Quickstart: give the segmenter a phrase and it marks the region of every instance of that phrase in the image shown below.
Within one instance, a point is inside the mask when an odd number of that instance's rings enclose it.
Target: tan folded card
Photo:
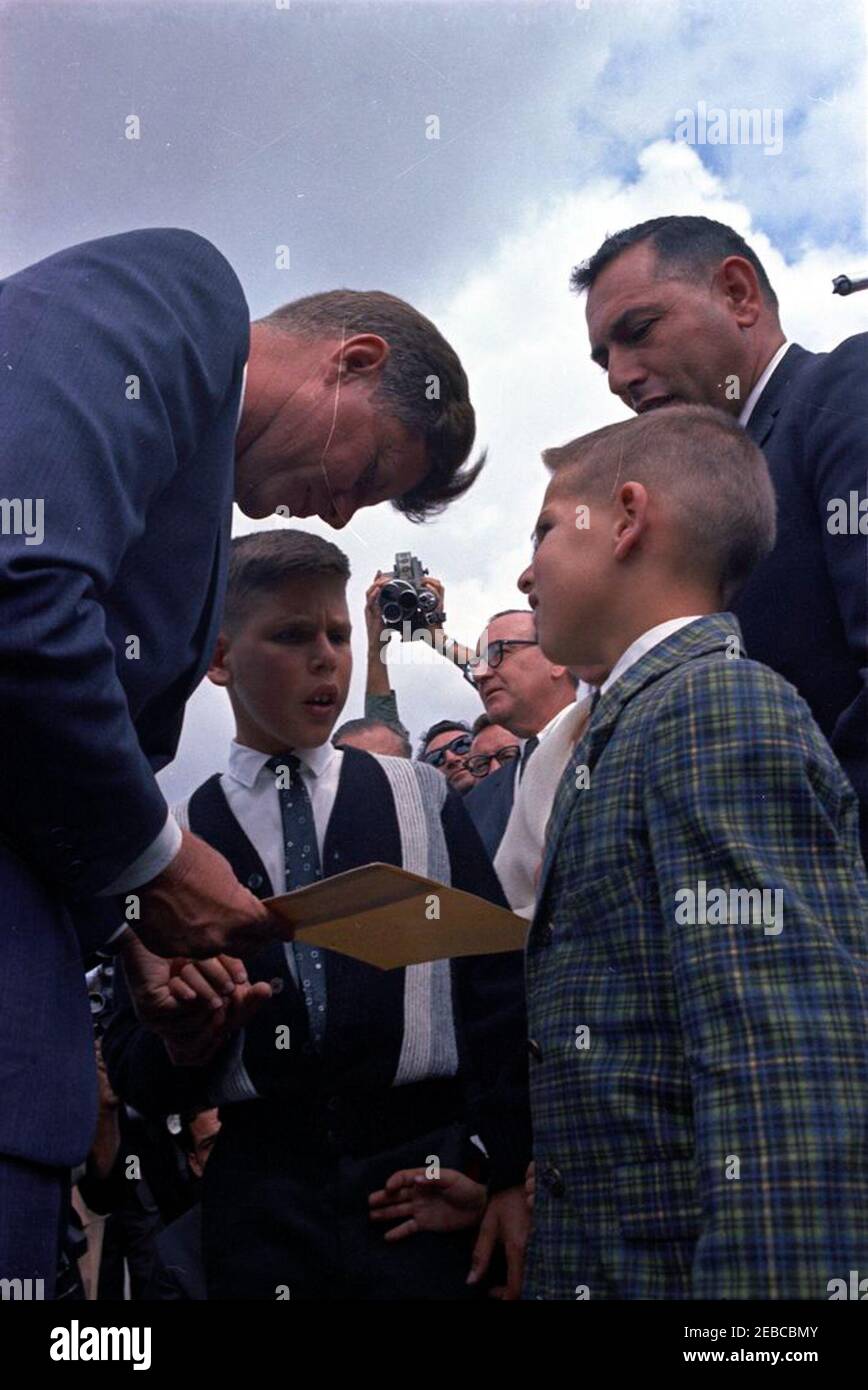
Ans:
[[[267,906],[287,923],[286,939],[297,939],[307,944],[337,951],[385,970],[439,959],[504,952],[523,949],[528,929],[527,920],[471,894],[387,864],[375,863],[337,875],[289,893],[265,900]]]

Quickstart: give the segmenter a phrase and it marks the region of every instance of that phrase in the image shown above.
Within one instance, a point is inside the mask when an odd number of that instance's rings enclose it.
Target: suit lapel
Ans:
[[[788,390],[795,378],[816,356],[796,344],[792,344],[773,373],[755,406],[746,427],[746,431],[759,447],[763,447],[773,428],[777,415],[785,402]]]
[[[675,667],[703,655],[727,648],[734,636],[743,655],[740,627],[733,614],[714,614],[694,621],[660,642],[636,662],[600,698],[582,737],[568,763],[558,787],[546,832],[546,846],[537,893],[537,912],[541,911],[556,853],[576,797],[584,789],[577,786],[577,769],[588,767],[588,782],[593,786],[593,770],[608,742],[623,710],[636,695]]]

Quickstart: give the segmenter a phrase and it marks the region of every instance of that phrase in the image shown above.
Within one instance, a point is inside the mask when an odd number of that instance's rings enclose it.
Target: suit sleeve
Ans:
[[[645,806],[693,1104],[697,1173],[703,1214],[692,1274],[692,1297],[699,1299],[824,1299],[829,1278],[852,1267],[868,1241],[864,1188],[866,1158],[865,1101],[868,1073],[864,1043],[866,880],[858,849],[855,799],[805,706],[789,685],[753,662],[736,660],[689,669],[661,700],[647,741]],[[747,924],[738,910],[720,924],[700,920],[699,885],[726,891],[769,890],[761,923]],[[691,915],[687,891],[696,895]]]
[[[522,1183],[531,1157],[531,1140],[527,1061],[527,1034],[523,952],[458,959],[453,966],[456,992],[460,1007],[461,1031],[466,1046],[469,1115],[489,1155],[489,1190],[493,1193]],[[450,858],[452,885],[504,907],[509,906],[478,834],[457,794],[450,791],[443,806],[442,821]]]
[[[72,248],[8,279],[0,296],[0,492],[43,508],[43,533],[0,535],[0,721],[4,730],[0,832],[73,898],[99,893],[150,845],[166,821],[167,808],[136,734],[117,667],[122,658],[107,637],[104,600],[129,549],[144,540],[158,559],[162,537],[147,535],[149,506],[197,452],[217,411],[239,387],[249,328],[243,294],[232,269],[211,244],[187,231],[157,230],[123,234]]]
[[[851,493],[858,501],[868,499],[868,334],[860,334],[845,341],[824,360],[809,398],[804,404],[803,458],[810,467],[809,486],[813,486],[826,562],[839,614],[859,684],[852,700],[841,714],[829,740],[857,792],[861,805],[863,845],[868,863],[868,510],[857,514],[857,525],[854,529],[850,512]],[[839,534],[828,505],[833,500],[845,505],[848,521],[847,529]]]

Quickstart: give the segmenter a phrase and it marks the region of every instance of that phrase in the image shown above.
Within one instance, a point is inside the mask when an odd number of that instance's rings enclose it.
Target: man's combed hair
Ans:
[[[571,288],[580,293],[590,289],[602,271],[626,250],[642,242],[649,241],[657,254],[660,273],[693,280],[704,280],[722,260],[735,254],[749,261],[756,272],[764,298],[769,306],[777,310],[778,301],[762,264],[754,251],[736,231],[725,224],[700,216],[680,216],[672,215],[651,219],[608,236],[598,249],[589,259],[573,269],[571,277]]]
[[[775,541],[776,501],[765,457],[743,428],[730,415],[705,405],[670,406],[593,432],[543,453],[543,460],[566,492],[589,506],[590,522],[593,526],[594,501],[613,501],[619,486],[628,480],[641,483],[671,511],[681,539],[679,554],[673,561],[679,570],[718,587],[723,609],[730,606],[760,561],[771,552]]]
[[[369,717],[358,717],[347,720],[333,733],[331,741],[334,747],[339,747],[346,736],[357,733],[374,731],[385,729],[399,739],[404,751],[403,755],[408,758],[412,758],[412,746],[408,735],[405,729],[387,721]]]
[[[504,610],[500,610],[489,617],[488,622],[489,625],[499,618],[516,615],[533,618],[533,613],[531,609],[527,608],[512,608]]]
[[[404,300],[384,292],[341,289],[308,296],[278,308],[261,321],[275,329],[309,340],[369,333],[381,336],[391,348],[379,379],[377,393],[385,408],[409,429],[423,435],[429,468],[422,482],[392,502],[394,506],[414,522],[441,511],[468,490],[485,464],[485,452],[472,464],[466,464],[475,438],[475,413],[469,398],[468,379],[458,356],[433,323]]]
[[[351,575],[348,557],[333,543],[313,534],[295,529],[270,529],[235,538],[231,541],[223,625],[230,630],[243,621],[257,596],[276,591],[286,580],[331,576],[347,581]]]

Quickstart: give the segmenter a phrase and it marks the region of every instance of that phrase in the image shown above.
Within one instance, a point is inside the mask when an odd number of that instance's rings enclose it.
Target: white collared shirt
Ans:
[[[266,765],[272,755],[255,750],[232,740],[228,769],[221,777],[221,786],[230,808],[259,855],[268,874],[274,895],[286,892],[283,824],[275,775]],[[344,752],[327,742],[315,748],[292,750],[301,761],[301,776],[311,802],[321,862],[326,831],[335,800]]]
[[[530,920],[533,914],[537,878],[543,856],[546,828],[557,789],[589,709],[591,687],[580,681],[576,700],[562,708],[539,734],[540,745],[527,764],[520,784],[516,789],[511,813],[494,859],[494,865],[512,911]]]
[[[683,627],[705,615],[695,615],[668,620],[653,627],[638,637],[620,656],[606,679],[599,688],[602,696],[627,670],[655,646]]]
[[[746,427],[758,401],[774,372],[791,344],[786,339],[771,359],[750,393],[739,415],[739,422],[742,427]]]

